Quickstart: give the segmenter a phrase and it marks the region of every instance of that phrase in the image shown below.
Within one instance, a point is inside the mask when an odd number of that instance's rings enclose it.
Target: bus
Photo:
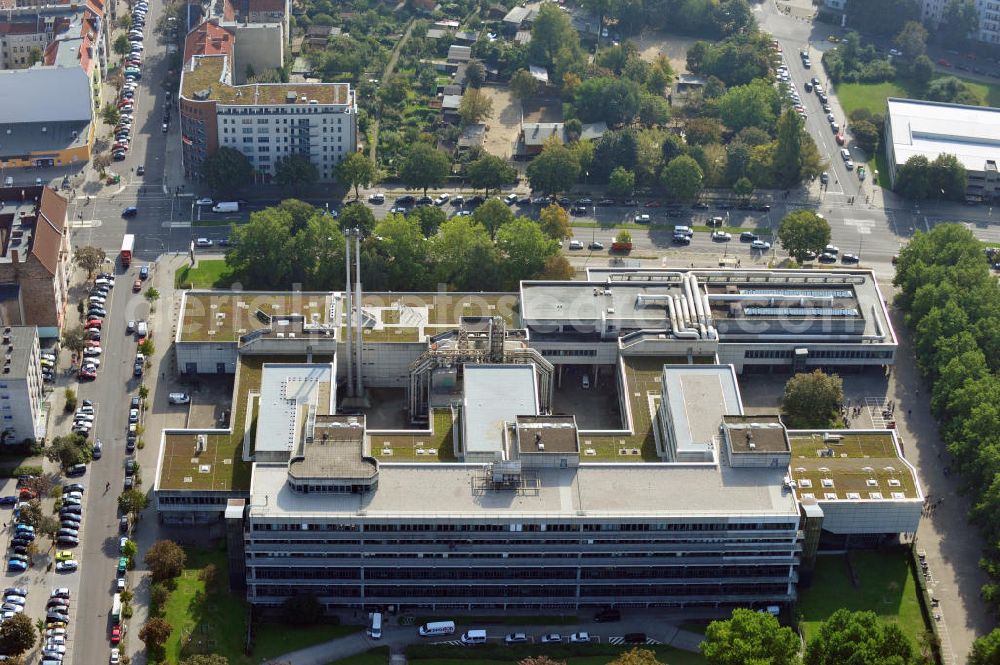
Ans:
[[[122,606],[121,597],[120,593],[116,593],[113,598],[112,617],[114,624],[120,624]]]
[[[130,265],[135,243],[135,234],[125,234],[123,240],[120,255],[121,263],[123,268],[128,268]]]

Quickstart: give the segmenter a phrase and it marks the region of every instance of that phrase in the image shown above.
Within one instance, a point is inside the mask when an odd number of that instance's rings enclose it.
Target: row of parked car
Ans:
[[[130,50],[123,63],[124,82],[117,105],[119,113],[119,120],[115,128],[115,141],[112,146],[112,156],[115,161],[123,161],[130,147],[131,142],[138,83],[142,75],[144,30],[148,4],[147,0],[139,0],[133,8],[128,35]]]
[[[101,345],[101,332],[104,319],[107,315],[107,301],[115,284],[115,277],[110,273],[102,272],[96,278],[88,299],[88,306],[84,327],[86,340],[79,375],[80,380],[94,380],[101,363],[100,357],[104,351]]]
[[[57,355],[52,351],[46,350],[41,352],[40,353],[40,364],[43,381],[48,382],[54,382],[57,362]]]

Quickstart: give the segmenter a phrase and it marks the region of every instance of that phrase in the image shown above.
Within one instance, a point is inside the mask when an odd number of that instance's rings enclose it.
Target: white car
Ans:
[[[93,347],[88,347],[84,349],[83,354],[85,356],[98,356],[102,354],[102,348],[98,346]]]
[[[26,601],[25,597],[12,594],[4,597],[3,602],[6,603],[10,603],[21,606],[24,606]]]
[[[78,570],[79,566],[79,562],[73,559],[69,559],[71,560],[57,562],[56,567],[56,572],[72,572]]]
[[[591,639],[588,632],[579,632],[571,634],[569,638],[570,643],[589,643]]]
[[[434,200],[435,205],[440,206],[447,202],[450,198],[450,194],[442,193]]]
[[[713,231],[711,237],[713,241],[722,242],[726,242],[730,241],[732,237],[730,233],[723,231]]]
[[[119,665],[120,661],[120,653],[119,649],[115,648],[111,650],[109,661],[109,665]]]
[[[91,414],[77,412],[74,417],[74,420],[79,421],[93,422],[95,420],[95,416]]]
[[[66,628],[53,628],[46,630],[45,634],[47,638],[63,636],[67,635],[66,634]]]
[[[769,242],[761,240],[754,240],[751,244],[751,248],[755,250],[759,250],[764,251],[770,250],[771,246]]]
[[[550,633],[542,636],[541,641],[542,644],[561,643],[562,639],[560,635],[556,633]]]
[[[206,248],[207,247],[212,247],[214,243],[211,239],[206,238],[202,237],[203,238],[196,238],[195,243],[196,247]]]
[[[214,200],[206,197],[207,198],[201,198],[196,201],[196,205],[201,206],[210,206],[214,205]]]
[[[65,636],[54,636],[46,638],[46,647],[53,646],[58,646],[65,645],[66,641]]]
[[[186,393],[180,392],[175,393],[170,393],[168,396],[168,400],[170,404],[179,405],[188,404],[191,400],[190,396]]]
[[[124,576],[116,578],[116,591],[120,593],[121,592],[127,589],[127,583],[126,578]]]

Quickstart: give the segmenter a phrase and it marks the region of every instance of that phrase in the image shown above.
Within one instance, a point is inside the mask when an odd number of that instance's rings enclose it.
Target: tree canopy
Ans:
[[[528,166],[527,171],[527,176],[533,190],[547,194],[553,194],[569,190],[579,178],[581,170],[578,158],[566,147],[556,142],[551,142],[546,144],[541,154],[534,158]]]
[[[700,194],[703,183],[703,171],[697,162],[691,157],[684,155],[673,159],[664,169],[662,175],[662,184],[665,190],[665,194],[668,199],[676,201],[689,201],[694,199]]]
[[[705,639],[699,647],[709,665],[797,665],[800,644],[797,635],[789,628],[780,626],[777,618],[768,613],[745,609],[734,609],[730,619],[710,623],[705,634]]]
[[[822,370],[817,369],[810,373],[797,373],[786,384],[781,407],[783,420],[788,427],[794,429],[813,429],[829,427],[837,421],[840,407],[843,402],[843,380],[836,374],[826,375]]]
[[[374,163],[366,156],[359,152],[350,152],[337,167],[337,177],[340,182],[355,189],[356,198],[360,197],[359,189],[361,186],[368,187],[377,180],[377,169]]]
[[[912,644],[897,624],[882,621],[873,611],[855,612],[840,608],[821,624],[817,635],[808,642],[803,665],[910,665],[913,661],[914,653]]]
[[[466,176],[473,187],[486,190],[487,197],[490,190],[498,189],[516,179],[516,171],[503,158],[484,152],[480,157],[469,164],[466,169]]]
[[[279,158],[275,164],[275,173],[274,180],[277,185],[288,189],[295,193],[299,193],[309,186],[316,183],[319,178],[319,170],[310,160],[307,156],[296,152]]]
[[[186,559],[186,555],[183,549],[175,542],[168,540],[158,540],[145,552],[144,561],[151,571],[154,581],[161,581],[177,577],[183,570]]]
[[[818,255],[830,242],[831,232],[829,223],[812,210],[802,209],[789,213],[782,219],[777,235],[784,249],[790,253],[800,263],[805,262],[808,251]]]
[[[226,196],[231,196],[253,180],[253,167],[243,153],[232,148],[222,147],[205,159],[202,169],[203,176],[211,191],[217,195]]]
[[[439,187],[445,183],[451,167],[451,162],[447,155],[428,144],[420,142],[413,145],[399,169],[400,180],[408,187],[423,190],[425,197],[427,189]]]

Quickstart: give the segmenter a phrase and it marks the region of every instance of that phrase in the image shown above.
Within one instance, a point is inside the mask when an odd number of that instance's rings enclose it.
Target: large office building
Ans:
[[[270,181],[279,159],[295,154],[305,156],[317,169],[322,182],[335,179],[335,168],[344,157],[357,149],[357,106],[353,89],[346,83],[323,83],[295,84],[242,82],[246,72],[280,68],[283,63],[283,24],[217,24],[208,22],[190,32],[186,44],[180,91],[180,103],[183,163],[186,177],[201,179],[204,160],[222,147],[238,150],[246,156],[260,181]]]
[[[531,608],[772,606],[793,602],[800,575],[809,575],[818,548],[883,542],[917,530],[923,501],[920,487],[891,430],[819,432],[788,431],[776,414],[745,414],[737,374],[829,368],[858,372],[893,364],[896,341],[875,281],[867,271],[603,271],[582,282],[524,282],[518,294],[363,294],[359,307],[348,306],[348,293],[185,293],[174,345],[179,371],[190,374],[234,374],[233,404],[224,423],[162,432],[154,493],[164,523],[218,525],[227,538],[232,580],[258,608],[279,607],[289,596],[312,592],[329,608],[527,609]],[[371,422],[357,396],[370,387],[398,397],[391,410],[408,416],[388,426]],[[353,320],[360,331],[349,344],[345,332]]]
[[[954,155],[967,171],[967,197],[973,200],[992,200],[997,196],[1000,183],[997,164],[1000,159],[1000,109],[996,108],[907,99],[888,98],[884,134],[890,184],[895,186],[898,169],[911,157],[922,156],[932,161],[942,154]]]

